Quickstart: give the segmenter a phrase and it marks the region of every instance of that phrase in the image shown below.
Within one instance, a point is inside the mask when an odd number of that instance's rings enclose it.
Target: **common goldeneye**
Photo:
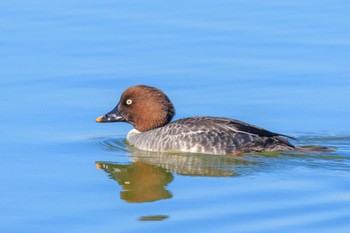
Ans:
[[[228,118],[205,116],[184,118],[171,122],[176,110],[169,98],[160,90],[153,87],[142,85],[137,85],[128,88],[123,93],[118,104],[113,110],[106,114],[97,118],[96,122],[104,123],[107,122],[129,122],[134,128],[127,135],[126,139],[129,144],[141,150],[165,152],[187,152],[211,154],[226,154],[235,155],[244,152],[279,151],[293,151],[301,147],[295,147],[285,138],[296,139],[289,136],[272,132],[262,128],[237,120]]]

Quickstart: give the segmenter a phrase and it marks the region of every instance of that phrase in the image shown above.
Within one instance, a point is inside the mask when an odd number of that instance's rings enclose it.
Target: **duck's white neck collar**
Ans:
[[[141,132],[135,129],[135,128],[131,130],[130,130],[127,135],[126,137],[127,141],[130,141],[130,138],[136,135],[141,133]]]

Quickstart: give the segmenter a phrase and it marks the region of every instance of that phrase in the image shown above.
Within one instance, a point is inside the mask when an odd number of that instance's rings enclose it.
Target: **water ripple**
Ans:
[[[95,137],[97,138],[93,138],[89,139],[89,142],[91,142],[92,146],[105,151],[116,152],[127,152],[129,151],[127,147],[124,142],[126,140],[123,138],[116,137],[118,138],[112,137]]]

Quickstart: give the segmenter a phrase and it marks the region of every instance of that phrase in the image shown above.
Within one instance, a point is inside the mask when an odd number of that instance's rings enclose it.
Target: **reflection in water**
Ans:
[[[143,216],[139,218],[139,221],[161,221],[166,219],[170,217],[166,215],[155,215],[153,216]]]
[[[137,161],[130,164],[125,165],[102,162],[96,162],[97,168],[102,169],[108,173],[109,173],[110,177],[117,181],[123,189],[121,193],[121,199],[131,203],[150,202],[163,199],[171,198],[172,194],[167,190],[166,191],[165,186],[173,180],[173,175],[169,172],[164,169],[145,163],[141,161]]]
[[[143,161],[144,163],[151,164],[160,168],[162,168],[170,172],[175,173],[181,175],[196,176],[217,177],[228,177],[237,175],[232,166],[236,163],[247,163],[246,161],[238,160],[233,157],[225,156],[217,156],[202,154],[169,153],[151,152],[144,151],[134,150],[130,155],[133,161]]]
[[[256,162],[248,162],[237,157],[223,156],[216,156],[201,154],[182,154],[158,153],[134,150],[130,155],[132,162],[128,164],[115,163],[100,161],[96,162],[96,167],[107,172],[112,179],[116,180],[123,189],[120,194],[120,197],[127,202],[133,203],[149,202],[171,198],[173,193],[166,189],[167,185],[172,182],[174,178],[173,173],[190,176],[225,177],[237,176],[239,174],[233,169],[236,167],[256,164]]]
[[[348,166],[345,167],[338,164],[346,158],[335,153],[318,153],[314,154],[267,152],[256,154],[245,154],[241,156],[214,155],[198,154],[170,153],[159,153],[136,150],[127,146],[123,143],[123,139],[109,138],[105,139],[96,140],[98,145],[102,145],[109,150],[114,152],[121,151],[128,152],[132,162],[128,164],[123,163],[103,162],[96,162],[97,167],[109,173],[110,177],[118,182],[122,189],[121,194],[121,198],[127,202],[133,203],[149,202],[171,198],[173,194],[166,188],[168,184],[172,182],[175,174],[190,176],[221,177],[231,177],[240,176],[267,170],[286,169],[291,166],[307,165],[311,167],[331,165],[332,168],[337,162],[337,169],[348,169]],[[301,140],[299,144],[321,144],[314,138],[309,140]],[[322,144],[327,145],[334,145],[329,138]]]

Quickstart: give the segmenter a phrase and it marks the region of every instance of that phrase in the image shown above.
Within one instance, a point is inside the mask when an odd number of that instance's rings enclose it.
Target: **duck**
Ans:
[[[224,117],[203,116],[189,117],[172,121],[175,114],[175,109],[173,104],[166,94],[161,90],[157,88],[145,85],[136,85],[128,88],[123,92],[118,103],[114,109],[96,119],[97,123],[126,122],[130,124],[134,127],[126,136],[126,143],[140,150],[156,152],[183,152],[207,154],[211,154],[236,155],[248,152],[279,151],[293,151],[297,149],[288,139],[296,140],[294,137],[278,133],[272,132],[263,128],[241,121]]]

